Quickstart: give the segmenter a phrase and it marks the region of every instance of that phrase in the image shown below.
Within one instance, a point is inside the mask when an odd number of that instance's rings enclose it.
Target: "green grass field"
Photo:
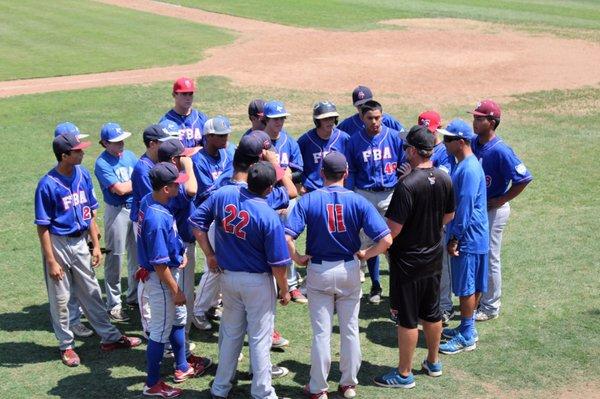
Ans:
[[[600,142],[594,131],[600,120],[597,104],[600,89],[585,89],[567,92],[544,92],[525,95],[504,106],[504,120],[499,132],[534,171],[535,181],[513,204],[513,212],[504,238],[504,290],[502,318],[479,326],[481,340],[477,352],[443,358],[446,374],[439,380],[417,375],[417,388],[409,394],[421,398],[443,395],[490,397],[548,397],[568,387],[579,386],[600,374],[600,366],[596,360],[600,352],[600,299],[597,288],[598,244],[600,238],[596,225],[600,212],[597,202],[599,173],[594,166],[594,153]],[[134,86],[26,96],[0,100],[0,133],[6,140],[1,161],[3,190],[0,196],[3,223],[0,232],[0,293],[0,374],[9,397],[37,397],[49,395],[64,397],[139,397],[144,377],[144,347],[129,353],[100,354],[97,337],[77,342],[83,364],[74,370],[61,366],[49,320],[47,301],[40,262],[39,247],[32,222],[34,189],[38,178],[54,164],[50,146],[53,126],[60,120],[73,120],[96,141],[100,124],[113,119],[134,133],[127,146],[140,154],[142,127],[157,119],[170,105],[169,82],[148,86]],[[361,313],[363,360],[360,393],[362,397],[391,398],[397,394],[373,387],[369,379],[395,363],[397,356],[393,325],[387,319],[387,301],[376,307],[364,304]],[[298,399],[309,370],[310,331],[306,306],[294,304],[278,310],[277,326],[293,343],[287,351],[273,353],[273,361],[291,368],[291,376],[275,381],[278,392]],[[199,106],[210,114],[227,109],[235,128],[235,140],[246,127],[245,105],[257,91],[232,88],[224,79],[208,78],[198,81],[201,88],[211,94],[210,107],[201,99]],[[263,90],[264,97],[284,99],[291,109],[301,110],[324,93],[306,93]],[[193,332],[192,337],[202,352],[216,357],[216,334]],[[206,397],[210,375],[184,384],[188,397]],[[421,109],[417,107],[391,107],[387,109],[409,125]],[[289,119],[290,129],[296,136],[310,126],[310,118],[298,116]],[[446,119],[465,114],[472,104],[458,104],[441,110]],[[236,398],[247,397],[249,385],[246,375],[242,373]],[[137,318],[119,326],[132,334],[140,334]],[[101,147],[92,146],[83,163],[90,168]],[[336,354],[330,378],[333,387],[338,376]],[[421,342],[414,364],[426,354]],[[170,373],[170,361],[165,362],[163,373]],[[342,114],[350,114],[350,107],[341,107]],[[245,359],[239,368],[245,372],[248,363]],[[31,109],[36,109],[36,119],[29,117]]]
[[[366,30],[375,28],[378,21],[399,18],[460,18],[503,23],[545,31],[555,31],[559,28],[567,28],[596,30],[600,29],[600,7],[595,0],[579,0],[564,2],[549,0],[526,1],[522,0],[503,0],[491,2],[483,0],[380,0],[376,1],[364,0],[334,0],[330,1],[306,0],[300,2],[293,0],[284,0],[274,3],[263,0],[231,0],[226,2],[215,0],[163,0],[171,3],[204,9],[210,11],[263,20],[288,25],[343,30]]]
[[[222,30],[185,21],[138,12],[88,1],[64,0],[43,1],[29,0],[16,1],[0,0],[0,65],[0,80],[5,80],[78,74],[142,68],[147,67],[187,64],[201,60],[205,49],[230,42],[233,38],[232,34]]]

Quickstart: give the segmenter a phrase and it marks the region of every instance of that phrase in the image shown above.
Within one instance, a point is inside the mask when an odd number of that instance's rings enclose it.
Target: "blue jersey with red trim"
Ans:
[[[390,232],[386,223],[374,206],[363,197],[340,186],[327,186],[302,196],[289,214],[285,223],[285,233],[296,239],[307,226],[306,254],[311,255],[314,261],[322,260],[327,261],[350,260],[361,246],[359,233],[361,229],[374,241],[378,241]]]
[[[160,120],[159,123],[165,120],[171,120],[179,126],[179,139],[185,147],[194,147],[203,145],[202,141],[204,124],[208,118],[205,114],[193,108],[192,109],[189,115],[180,115],[172,109],[165,114]]]
[[[231,271],[241,271],[255,273],[271,273],[271,267],[287,267],[291,262],[285,238],[283,226],[277,214],[267,203],[265,199],[251,192],[245,188],[234,185],[227,185],[212,193],[207,200],[203,202],[189,219],[192,227],[207,232],[211,223],[215,220],[215,244],[217,261],[221,268]]]
[[[278,156],[279,163],[282,168],[290,167],[294,171],[303,171],[303,159],[298,144],[295,139],[284,130],[280,132],[279,138],[275,140],[271,140],[273,146]]]
[[[155,164],[145,153],[140,158],[134,167],[131,177],[132,185],[132,201],[130,215],[130,220],[136,222],[140,203],[142,198],[149,193],[152,192],[152,187],[149,176],[149,172]]]
[[[88,230],[93,216],[93,211],[98,208],[98,202],[93,187],[91,175],[83,166],[78,165],[73,168],[72,176],[63,176],[54,168],[41,178],[35,192],[35,225],[48,226],[50,234],[64,236]]]
[[[323,157],[331,151],[337,151],[345,154],[346,145],[351,136],[335,127],[331,135],[328,139],[323,139],[319,137],[315,127],[301,136],[297,142],[302,156],[304,169],[302,175],[302,182],[307,191],[312,191],[323,186],[323,181],[320,175]]]
[[[337,128],[345,132],[349,135],[352,136],[366,128],[363,122],[358,113],[357,113],[345,119],[337,125]],[[394,130],[401,132],[405,130],[402,123],[389,114],[383,112],[382,119],[382,124]]]
[[[192,156],[192,160],[196,179],[198,184],[197,196],[194,202],[196,206],[200,205],[211,193],[219,187],[219,182],[231,177],[233,172],[233,165],[232,167],[233,158],[227,148],[218,150],[218,156],[214,157],[207,152],[204,148]]]

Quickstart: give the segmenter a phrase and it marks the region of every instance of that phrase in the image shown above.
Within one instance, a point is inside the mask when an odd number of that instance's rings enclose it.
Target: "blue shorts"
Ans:
[[[488,253],[482,254],[476,254],[461,252],[458,257],[451,257],[452,290],[456,296],[463,297],[472,295],[478,292],[482,293],[487,291],[488,275]]]

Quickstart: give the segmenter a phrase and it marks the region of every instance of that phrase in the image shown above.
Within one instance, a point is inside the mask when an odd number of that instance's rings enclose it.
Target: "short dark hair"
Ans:
[[[425,150],[417,149],[417,153],[422,157],[427,159],[431,158],[434,152],[433,150]]]
[[[494,128],[492,129],[496,130],[500,123],[500,118],[491,116],[488,116],[487,119],[494,122]]]
[[[158,140],[150,139],[143,139],[144,144],[146,148],[149,148],[151,142],[158,142]]]
[[[234,171],[239,172],[247,172],[250,166],[255,163],[259,161],[259,157],[254,157],[246,155],[237,151],[234,153],[233,164]]]
[[[330,181],[337,181],[341,180],[346,172],[332,172],[324,168],[322,169],[323,173],[326,179]]]
[[[361,105],[360,110],[360,114],[363,115],[367,112],[371,111],[378,110],[383,113],[382,106],[379,102],[378,102],[374,100],[370,100]]]
[[[66,154],[67,156],[70,155],[70,151],[68,152],[61,153],[57,152],[54,152],[55,156],[57,160],[57,162],[61,162],[62,160],[62,154]]]

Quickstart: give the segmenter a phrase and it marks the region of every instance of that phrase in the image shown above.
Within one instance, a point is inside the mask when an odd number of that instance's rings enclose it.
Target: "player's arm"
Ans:
[[[515,198],[523,192],[526,187],[531,181],[531,180],[516,184],[512,184],[508,191],[503,195],[499,197],[488,199],[487,203],[488,209],[494,209],[499,207],[510,201]]]
[[[278,266],[276,267],[271,267],[272,273],[276,281],[277,286],[279,290],[280,303],[283,305],[287,305],[289,303],[290,299],[289,289],[287,279],[287,268]]]
[[[183,292],[178,285],[167,265],[154,265],[155,272],[156,272],[161,282],[164,283],[171,292],[173,296],[173,300],[175,305],[180,306],[185,304],[186,300],[185,296]]]
[[[298,192],[296,186],[292,180],[292,174],[290,169],[286,168],[284,176],[281,180],[281,183],[288,193],[290,199],[296,198],[298,196]],[[276,170],[281,167],[280,166],[277,159],[277,155],[275,152],[267,150],[263,150],[263,160],[270,162]]]
[[[42,252],[48,272],[49,276],[53,279],[58,281],[62,279],[64,275],[64,271],[55,259],[50,238],[49,226],[42,225],[38,225],[37,230]]]
[[[214,250],[211,245],[209,241],[207,232],[193,227],[192,231],[197,241],[199,246],[204,254],[208,265],[210,270],[211,271],[216,273],[220,271]]]
[[[312,256],[308,255],[300,255],[297,251],[295,244],[295,240],[291,235],[286,234],[286,240],[289,252],[292,259],[297,265],[302,266],[307,266],[308,262]]]
[[[197,193],[198,187],[193,165],[192,159],[188,157],[183,156],[179,158],[184,172],[189,176],[188,180],[184,183],[184,187],[186,194],[190,197],[195,197]]]
[[[132,188],[132,183],[130,179],[129,181],[125,182],[119,182],[112,184],[109,188],[109,189],[112,193],[117,195],[122,196],[132,193],[133,189]]]
[[[99,240],[99,230],[98,226],[96,222],[96,213],[94,210],[92,213],[92,218],[90,222],[89,232],[90,240],[92,244],[92,267],[96,267],[100,265],[102,258],[101,250]]]
[[[358,251],[357,255],[360,260],[367,260],[387,251],[390,246],[391,246],[393,241],[391,233],[388,233],[377,242],[366,249]]]

